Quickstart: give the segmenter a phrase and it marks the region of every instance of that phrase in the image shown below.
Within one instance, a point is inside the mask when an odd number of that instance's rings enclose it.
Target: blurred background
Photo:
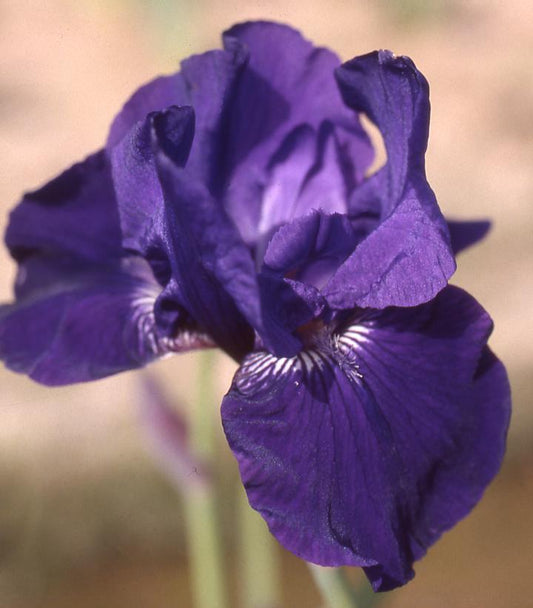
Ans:
[[[470,290],[491,313],[497,325],[490,344],[508,366],[514,398],[514,414],[504,468],[475,511],[432,549],[418,565],[415,581],[384,598],[384,608],[533,606],[533,406],[533,93],[533,4],[528,0],[407,0],[311,0],[292,2],[288,0],[141,0],[0,0],[0,231],[4,231],[8,212],[24,190],[33,189],[102,144],[113,116],[139,84],[176,69],[182,57],[218,46],[221,31],[236,21],[267,17],[292,24],[317,44],[332,47],[344,60],[380,47],[411,56],[431,83],[432,121],[427,163],[429,179],[448,218],[492,218],[494,227],[487,241],[462,255],[454,282]],[[179,491],[154,463],[140,425],[139,374],[130,373],[90,384],[49,390],[2,368],[0,376],[0,605],[11,608],[86,607],[101,608],[191,606]],[[185,410],[193,405],[195,354],[159,362],[150,369],[176,404]],[[284,608],[320,606],[304,563],[281,551]],[[0,252],[0,301],[10,300],[14,266],[3,248]],[[219,397],[213,404],[213,416],[234,372],[232,363],[221,357],[214,364]],[[228,491],[223,517],[229,565],[237,568],[233,553],[232,491]],[[226,466],[229,488],[237,488],[232,457],[220,436],[220,457]]]

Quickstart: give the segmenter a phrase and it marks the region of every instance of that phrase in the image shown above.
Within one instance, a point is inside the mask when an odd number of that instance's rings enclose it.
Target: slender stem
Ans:
[[[210,491],[205,488],[194,488],[185,501],[186,506],[185,511],[187,523],[189,552],[191,572],[191,581],[195,606],[199,608],[222,608],[227,606],[225,594],[220,545],[217,533],[216,512],[213,498]]]
[[[329,608],[358,608],[355,593],[351,589],[338,569],[321,567],[313,564],[309,564],[309,568],[320,591]]]
[[[209,481],[203,484],[194,484],[185,494],[185,510],[191,571],[191,579],[195,604],[196,608],[227,608],[228,604],[223,567],[223,559],[214,485]],[[191,414],[190,425],[190,449],[195,456],[209,467],[215,462],[214,396],[213,385],[215,354],[210,351],[200,352],[197,383],[197,400]]]
[[[269,532],[266,524],[259,514],[250,507],[245,492],[241,488],[239,499],[240,555],[239,582],[242,604],[242,608],[276,608],[281,606],[279,573],[278,562],[279,557],[277,543]]]
[[[216,458],[216,450],[214,416],[217,411],[214,392],[214,377],[216,373],[216,350],[205,350],[198,353],[198,361],[196,383],[197,389],[196,400],[190,417],[190,446],[197,457],[205,460],[209,463]]]
[[[371,608],[379,603],[383,599],[383,595],[374,593],[367,581],[355,589],[340,568],[327,568],[319,566],[313,564],[309,564],[309,568],[320,591],[329,608]]]

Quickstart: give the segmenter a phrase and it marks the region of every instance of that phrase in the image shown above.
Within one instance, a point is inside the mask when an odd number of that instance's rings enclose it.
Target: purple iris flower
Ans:
[[[8,367],[49,385],[87,381],[146,364],[163,354],[217,345],[241,364],[222,404],[223,425],[250,500],[282,544],[302,558],[320,565],[362,565],[377,591],[405,584],[413,575],[412,564],[444,532],[470,511],[501,464],[509,414],[509,389],[504,368],[487,347],[492,321],[470,295],[446,284],[455,268],[454,253],[484,235],[486,223],[446,225],[425,176],[424,157],[428,137],[429,107],[427,82],[410,60],[381,50],[341,64],[331,51],[314,47],[290,27],[264,22],[238,24],[223,35],[224,48],[188,58],[177,74],[158,78],[137,91],[114,120],[106,147],[24,198],[12,214],[5,241],[19,266],[15,303],[3,308],[0,317],[0,355]],[[385,166],[367,177],[374,150],[357,116],[363,112],[381,131],[387,154]]]

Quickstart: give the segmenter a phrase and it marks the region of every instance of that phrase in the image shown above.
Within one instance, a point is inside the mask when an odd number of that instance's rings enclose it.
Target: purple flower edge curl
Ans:
[[[222,421],[252,506],[260,512],[281,544],[303,558],[321,565],[361,565],[377,591],[402,585],[413,576],[412,565],[441,534],[469,512],[500,467],[511,405],[505,368],[487,348],[492,321],[470,295],[446,284],[455,268],[454,253],[483,237],[487,222],[445,222],[425,177],[424,160],[429,121],[428,84],[409,59],[382,50],[341,64],[333,52],[313,46],[291,27],[258,21],[235,26],[223,35],[224,48],[185,59],[178,74],[158,78],[135,92],[113,123],[106,147],[26,197],[12,214],[5,240],[19,267],[15,288],[16,302],[0,309],[0,355],[7,366],[50,386],[85,381],[141,366],[162,355],[192,348],[219,346],[241,364],[222,406]],[[362,111],[380,128],[387,152],[387,163],[372,176],[365,176],[374,152],[357,116]]]

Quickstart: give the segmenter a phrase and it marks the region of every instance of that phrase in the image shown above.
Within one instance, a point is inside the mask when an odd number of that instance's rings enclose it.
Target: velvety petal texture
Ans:
[[[359,307],[413,306],[431,299],[446,283],[455,266],[447,227],[425,178],[424,159],[429,123],[428,84],[409,59],[385,51],[360,57],[341,65],[335,53],[315,47],[291,27],[267,22],[251,22],[235,26],[223,34],[224,48],[185,59],[178,75],[157,79],[136,93],[115,120],[108,140],[124,245],[148,258],[159,281],[168,287],[163,301],[173,300],[189,309],[228,352],[238,359],[243,353],[243,345],[230,343],[238,328],[245,332],[242,319],[252,327],[264,346],[276,355],[291,356],[302,346],[294,327],[296,317],[274,306],[266,284],[302,313],[302,323],[307,323],[310,310],[326,314],[326,309],[343,310]],[[234,275],[240,277],[226,283],[225,273],[217,277],[216,298],[205,273],[194,274],[194,282],[184,281],[173,253],[172,237],[165,237],[169,217],[184,216],[188,196],[164,194],[154,155],[161,146],[173,166],[184,168],[181,190],[196,200],[200,190],[221,219],[218,249],[241,250]],[[264,254],[273,252],[290,224],[311,249],[322,248],[320,253],[299,264],[297,285],[293,269],[287,268],[284,275],[277,270],[277,286]],[[343,243],[328,251],[301,230],[314,214],[345,216]],[[373,157],[372,147],[358,119],[358,112],[366,113],[382,132],[389,159],[381,171],[365,180],[365,172]],[[188,285],[200,281],[206,290],[201,303],[191,294]],[[227,338],[221,334],[220,318],[227,318]],[[255,271],[263,267],[264,277],[257,282]],[[168,108],[156,108],[156,103],[173,102]],[[201,219],[195,234],[204,234]],[[203,247],[201,239],[194,244],[197,251]]]
[[[164,239],[170,255],[172,275],[187,309],[194,310],[195,316],[213,335],[217,343],[237,358],[243,355],[253,343],[253,337],[249,326],[239,310],[239,306],[251,314],[257,314],[258,300],[254,290],[256,286],[251,257],[221,208],[216,205],[205,187],[188,179],[185,172],[175,167],[164,154],[158,156],[158,169],[165,197],[165,234]]]
[[[395,211],[367,236],[339,268],[324,289],[324,294],[331,306],[337,309],[347,309],[356,306],[378,308],[384,308],[391,305],[400,306],[413,306],[431,299],[445,286],[449,277],[455,269],[455,263],[450,245],[442,239],[442,234],[422,208],[415,190],[409,189]],[[357,275],[358,281],[352,280]]]
[[[469,295],[449,286],[430,303],[415,308],[366,311],[338,325],[313,331],[310,345],[294,358],[276,358],[265,352],[254,352],[245,359],[222,406],[222,419],[227,438],[237,458],[251,505],[263,515],[279,542],[306,560],[331,567],[346,564],[364,566],[376,590],[385,590],[403,584],[413,576],[412,564],[441,534],[468,513],[500,466],[509,415],[509,388],[503,367],[485,347],[492,326],[489,317]]]
[[[161,241],[164,230],[164,203],[162,190],[155,162],[155,153],[163,144],[166,154],[177,167],[183,167],[188,159],[193,139],[195,126],[195,117],[193,109],[189,106],[172,106],[160,112],[152,112],[143,120],[135,124],[121,141],[110,152],[114,189],[116,195],[124,248],[135,251],[147,258],[152,257],[157,249],[165,248]]]
[[[173,332],[162,333],[155,323],[154,306],[161,289],[145,260],[128,254],[122,247],[120,226],[109,161],[102,151],[69,169],[42,188],[27,195],[13,213],[6,235],[6,242],[19,265],[15,288],[17,303],[0,308],[0,356],[9,367],[45,384],[58,385],[91,380],[144,365],[162,354],[212,345],[213,341],[182,308],[177,312]]]
[[[380,51],[348,61],[336,70],[336,76],[345,102],[356,111],[363,112],[374,122],[381,132],[387,153],[387,162],[381,170],[362,184],[360,193],[355,189],[350,204],[350,212],[374,210],[379,213],[379,220],[374,230],[355,250],[328,287],[328,298],[335,307],[365,306],[381,308],[391,305],[400,306],[412,306],[429,300],[443,288],[456,268],[446,224],[425,177],[424,156],[427,144],[429,124],[429,94],[427,82],[409,58],[395,56],[387,51]],[[361,278],[358,282],[346,281],[347,277],[356,275]]]
[[[44,384],[57,385],[90,380],[140,366],[161,353],[156,342],[150,306],[155,299],[145,282],[130,271],[109,267],[99,269],[78,265],[67,269],[65,264],[58,260],[35,259],[25,263],[20,270],[32,274],[46,274],[47,284],[40,289],[33,289],[13,307],[4,307],[0,312],[0,356],[12,370],[24,373]]]
[[[11,212],[10,220],[5,237],[6,244],[16,261],[40,252],[63,252],[71,257],[96,262],[119,258],[121,254],[119,217],[116,206],[109,163],[104,152],[99,151],[80,163],[74,165],[40,189],[26,194],[19,205]]]
[[[334,70],[340,63],[338,57],[327,49],[315,47],[296,30],[284,25],[260,21],[240,24],[229,29],[224,35],[225,47],[230,48],[239,45],[248,50],[249,58],[237,84],[228,120],[228,132],[231,136],[231,146],[227,146],[230,176],[225,202],[229,212],[240,229],[244,239],[251,244],[259,239],[265,221],[262,215],[278,210],[282,212],[289,203],[282,188],[277,196],[273,189],[279,181],[279,157],[285,155],[291,166],[293,188],[298,181],[302,187],[306,176],[321,163],[321,134],[323,129],[335,131],[340,146],[345,153],[345,169],[352,184],[361,180],[373,157],[368,137],[361,127],[357,116],[344,105],[335,81]],[[307,131],[307,137],[311,138],[305,151],[298,147],[301,131]],[[331,165],[323,170],[329,181],[335,180],[336,167]],[[310,208],[319,206],[319,202],[315,199]],[[294,146],[294,152],[288,154],[287,147]],[[337,182],[336,187],[342,187],[342,182]]]
[[[25,197],[11,214],[5,242],[18,265],[14,303],[0,307],[0,357],[9,367],[49,386],[91,380],[146,364],[166,353],[217,345],[241,364],[222,406],[223,424],[253,507],[261,513],[280,542],[301,557],[323,565],[362,565],[377,591],[405,584],[413,575],[412,564],[443,533],[470,510],[497,471],[502,458],[509,413],[509,389],[504,368],[486,345],[492,322],[470,295],[446,285],[455,268],[454,253],[483,238],[486,222],[445,222],[425,175],[424,161],[429,129],[429,85],[410,59],[379,51],[342,63],[332,51],[316,47],[290,26],[260,21],[238,24],[223,34],[223,48],[185,58],[176,74],[160,77],[137,90],[112,123],[106,147]],[[183,470],[183,433],[160,405],[150,414],[162,440]],[[368,175],[375,151],[359,119],[364,113],[381,131],[387,154],[385,166]]]

